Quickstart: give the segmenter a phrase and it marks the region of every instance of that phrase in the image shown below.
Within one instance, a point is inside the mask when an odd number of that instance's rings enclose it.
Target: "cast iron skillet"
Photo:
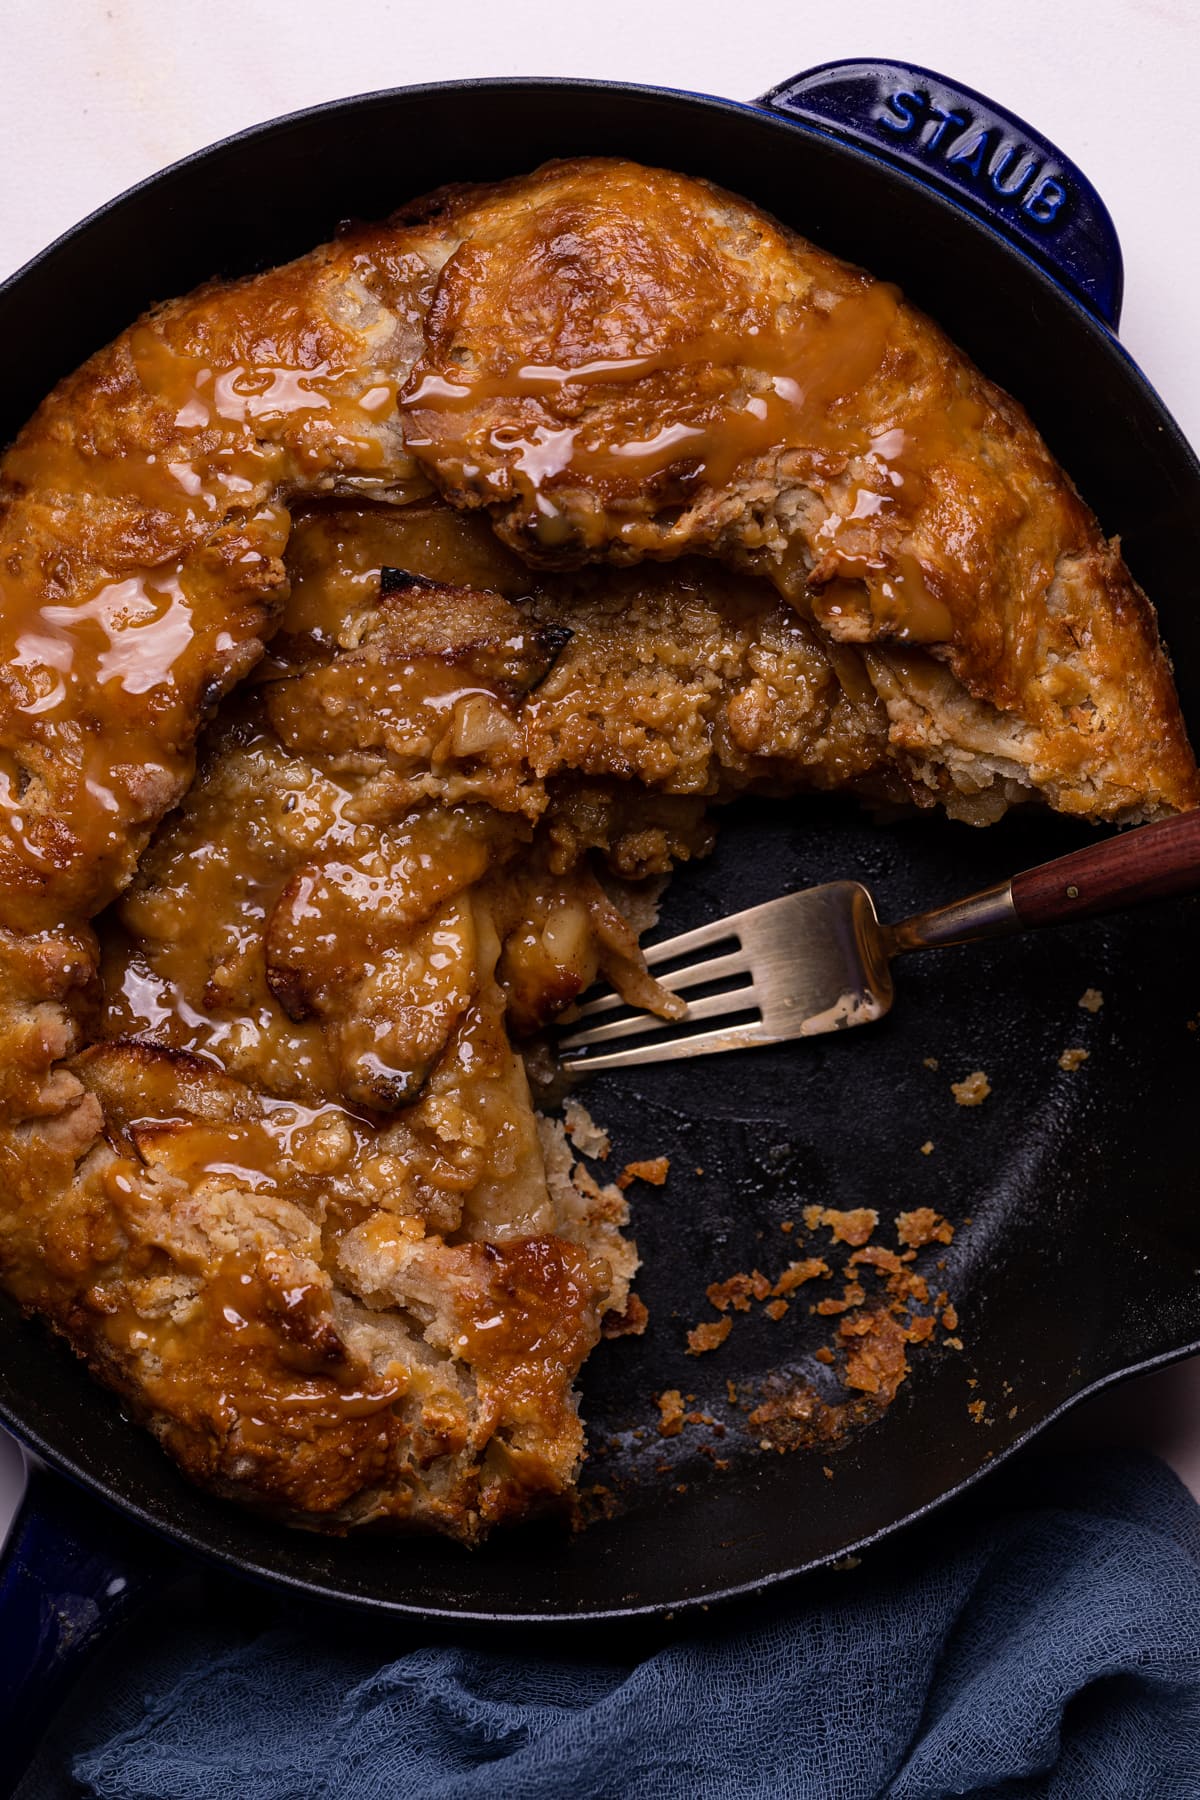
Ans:
[[[87,1510],[97,1494],[174,1541],[260,1578],[365,1608],[468,1621],[563,1621],[678,1612],[827,1563],[915,1518],[980,1476],[1076,1398],[1115,1378],[1200,1348],[1200,1224],[1194,1196],[1194,1122],[1179,1100],[1200,1036],[1186,1031],[1195,912],[1183,901],[1122,921],[921,959],[902,969],[896,1011],[874,1028],[780,1049],[596,1079],[587,1100],[615,1137],[614,1159],[669,1154],[669,1186],[639,1192],[635,1219],[651,1326],[645,1337],[600,1347],[586,1368],[584,1409],[616,1514],[576,1537],[548,1525],[501,1536],[473,1555],[436,1541],[327,1540],[266,1523],[195,1490],[65,1349],[3,1305],[0,1414],[25,1443],[91,1494],[59,1488],[50,1516],[31,1500],[7,1561],[8,1601],[40,1634],[43,1661],[1,1630],[23,1680],[25,1718],[66,1643],[86,1643],[136,1586],[87,1541]],[[346,216],[376,217],[445,180],[494,178],[572,153],[617,153],[706,175],[750,196],[822,245],[900,283],[999,382],[1023,401],[1157,603],[1194,731],[1200,720],[1200,624],[1191,597],[1200,560],[1200,468],[1167,411],[1116,341],[1121,259],[1104,206],[1063,156],[1020,121],[937,76],[896,65],[846,64],[790,81],[755,106],[634,86],[567,81],[479,81],[379,93],[297,114],[219,144],[162,173],[83,222],[0,290],[0,340],[11,347],[0,405],[0,441],[9,437],[52,383],[154,301],[212,276],[266,267],[322,241]],[[780,1323],[748,1315],[717,1354],[686,1357],[684,1330],[708,1313],[705,1284],[755,1264],[774,1274],[789,1258],[781,1223],[810,1204],[938,1207],[958,1225],[944,1280],[959,1311],[964,1349],[921,1353],[892,1410],[834,1452],[763,1453],[727,1398],[726,1380],[760,1385],[773,1368],[823,1380],[811,1353],[828,1329],[799,1305]],[[841,803],[747,808],[730,819],[715,857],[676,880],[663,919],[668,931],[833,875],[864,876],[889,915],[933,903],[1071,847],[1083,834],[1052,818],[1014,819],[983,833],[931,818],[880,826]],[[700,1454],[707,1427],[660,1440],[652,1396],[676,1385],[728,1427],[714,1459]],[[991,1077],[993,1098],[971,1113],[955,1107],[948,1084],[979,1067]],[[1075,1044],[1091,1051],[1082,1071],[1060,1072],[1059,1051]],[[1089,985],[1106,995],[1096,1017],[1076,1004]]]

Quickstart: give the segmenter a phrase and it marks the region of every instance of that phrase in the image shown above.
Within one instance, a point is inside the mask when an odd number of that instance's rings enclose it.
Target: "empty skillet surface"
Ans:
[[[1089,1385],[1200,1343],[1200,1223],[1195,1219],[1192,1122],[1180,1104],[1200,1057],[1193,904],[1181,901],[1125,920],[900,962],[896,1011],[879,1025],[812,1043],[594,1078],[585,1099],[614,1137],[613,1161],[667,1154],[673,1166],[665,1189],[634,1189],[634,1226],[646,1265],[638,1285],[652,1316],[646,1336],[600,1346],[584,1371],[584,1407],[597,1453],[584,1477],[608,1488],[617,1512],[574,1537],[549,1523],[502,1536],[472,1555],[438,1542],[315,1538],[260,1520],[194,1490],[61,1346],[3,1304],[0,1411],[49,1457],[160,1528],[249,1572],[361,1604],[481,1618],[583,1617],[700,1602],[839,1556],[969,1481]],[[644,90],[516,82],[403,93],[325,108],[204,154],[121,202],[0,292],[0,329],[26,349],[0,427],[6,438],[54,377],[155,298],[211,273],[257,266],[321,240],[341,213],[375,214],[446,177],[487,177],[578,150],[618,151],[710,174],[760,200],[823,243],[897,280],[1027,404],[1157,600],[1195,726],[1200,685],[1200,631],[1183,598],[1200,563],[1200,487],[1193,458],[1120,349],[1045,277],[903,174],[749,110]],[[894,1212],[932,1204],[959,1227],[942,1278],[960,1315],[963,1350],[922,1346],[891,1410],[835,1450],[766,1451],[727,1398],[726,1381],[756,1389],[773,1369],[827,1380],[811,1355],[831,1323],[809,1316],[804,1288],[779,1322],[752,1310],[714,1354],[687,1356],[685,1330],[711,1313],[706,1284],[756,1265],[772,1276],[799,1250],[779,1226],[811,1204],[877,1207],[885,1243]],[[712,860],[676,877],[663,912],[665,933],[830,876],[861,875],[887,916],[938,901],[1068,848],[1083,835],[1060,820],[1027,817],[978,833],[933,817],[880,826],[843,804],[802,801],[734,809]],[[719,1441],[702,1425],[662,1441],[653,1396],[671,1386],[727,1427]],[[948,1084],[982,1067],[994,1090],[981,1108],[958,1109]],[[1062,1048],[1091,1051],[1075,1074],[1058,1069]],[[1077,1007],[1089,985],[1106,995],[1095,1017]]]

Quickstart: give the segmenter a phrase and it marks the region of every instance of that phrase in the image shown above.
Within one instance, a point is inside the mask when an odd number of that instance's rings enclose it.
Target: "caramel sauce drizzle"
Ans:
[[[14,501],[0,561],[0,665],[8,674],[0,712],[0,859],[8,864],[3,916],[25,928],[49,885],[64,893],[64,910],[91,911],[128,872],[130,825],[155,816],[188,778],[190,724],[203,683],[263,627],[258,597],[287,540],[286,495],[343,472],[387,487],[390,499],[427,489],[426,479],[386,434],[398,419],[417,460],[458,463],[469,481],[489,459],[493,492],[515,486],[551,550],[573,531],[554,494],[581,483],[617,497],[669,478],[686,502],[764,455],[799,451],[835,479],[857,460],[856,494],[848,517],[829,519],[823,542],[839,578],[865,585],[872,615],[894,635],[920,643],[947,639],[952,623],[924,561],[903,539],[931,463],[960,449],[974,403],[871,421],[854,404],[890,358],[900,299],[888,284],[867,281],[825,308],[811,302],[784,324],[743,320],[649,353],[475,370],[420,365],[406,388],[359,373],[327,342],[307,338],[294,308],[263,325],[235,318],[210,335],[201,298],[197,320],[141,322],[122,340],[119,382],[86,429],[60,420],[24,435],[4,463]],[[95,513],[99,566],[48,570],[48,554],[20,551],[22,495],[34,495],[42,544],[53,543],[53,511]],[[852,540],[868,505],[890,536],[888,552],[863,557]],[[51,790],[47,805],[25,802],[31,779]],[[157,547],[112,554],[123,535]],[[218,532],[229,537],[218,555],[196,554]]]
[[[927,470],[939,461],[960,456],[984,409],[964,396],[948,408],[910,407],[902,420],[870,421],[854,403],[886,366],[901,296],[893,286],[873,281],[823,311],[811,305],[793,325],[776,330],[753,325],[709,332],[650,355],[595,359],[573,366],[545,362],[476,373],[453,364],[418,371],[401,397],[408,447],[439,466],[457,464],[465,480],[479,479],[503,495],[510,481],[537,522],[538,537],[549,549],[568,540],[572,530],[555,499],[555,488],[592,487],[609,500],[642,488],[670,471],[687,499],[727,486],[742,466],[766,455],[803,451],[833,479],[852,462],[864,463],[848,515],[831,514],[817,549],[835,553],[840,579],[865,583],[873,615],[898,637],[917,643],[944,641],[953,634],[951,611],[931,588],[925,567],[911,549],[864,558],[842,543],[844,529],[877,514],[901,536],[924,496]],[[489,402],[508,402],[516,417],[497,426]],[[501,467],[480,478],[480,468],[499,454]]]
[[[551,478],[569,470],[577,480],[634,489],[673,464],[684,463],[695,485],[724,486],[743,461],[793,443],[843,452],[867,448],[858,421],[839,422],[831,414],[837,402],[863,385],[881,364],[899,300],[898,291],[875,282],[861,293],[841,300],[827,315],[811,309],[794,329],[773,335],[752,324],[743,331],[715,331],[646,356],[594,360],[575,367],[525,364],[512,371],[457,379],[444,373],[420,375],[400,397],[402,406],[415,413],[467,414],[487,399],[556,401],[566,389],[577,385],[630,403],[636,417],[641,384],[655,382],[659,403],[645,406],[641,435],[616,442],[594,439],[583,425],[553,430],[539,424],[527,437],[518,430],[492,429],[488,441],[494,449],[516,452],[512,462],[534,493]],[[741,377],[721,382],[707,401],[700,370]],[[658,422],[672,400],[683,416]],[[406,440],[416,450],[431,441],[413,435]],[[672,384],[655,381],[662,376],[686,377]]]
[[[158,813],[188,777],[193,717],[203,684],[263,628],[263,601],[289,533],[286,493],[340,470],[426,491],[409,458],[392,456],[383,428],[395,411],[395,384],[374,382],[325,355],[304,360],[311,345],[264,342],[262,356],[235,346],[252,332],[227,331],[226,355],[201,349],[205,333],[185,320],[176,345],[155,322],[136,325],[108,356],[124,385],[83,425],[51,415],[24,434],[5,457],[4,475],[12,496],[0,543],[0,668],[7,672],[0,698],[0,857],[9,869],[1,913],[19,928],[27,923],[28,901],[56,880],[69,910],[92,911],[122,877],[131,824]],[[32,780],[51,790],[48,805],[23,803]],[[74,513],[83,521],[76,532],[58,523]]]
[[[203,1303],[185,1318],[149,1319],[130,1308],[118,1309],[103,1320],[104,1335],[116,1351],[139,1356],[148,1395],[159,1392],[173,1414],[188,1410],[227,1431],[234,1428],[247,1444],[292,1426],[306,1437],[380,1414],[404,1394],[408,1385],[401,1370],[367,1380],[339,1359],[338,1341],[329,1315],[327,1295],[318,1284],[299,1282],[288,1285],[270,1280],[252,1254],[234,1252],[205,1274]],[[128,1185],[130,1169],[117,1164],[108,1173],[109,1192],[119,1196],[122,1177]]]

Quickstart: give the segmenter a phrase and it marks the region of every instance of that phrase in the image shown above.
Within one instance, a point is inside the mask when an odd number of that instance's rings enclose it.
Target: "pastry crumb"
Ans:
[[[1063,1050],[1058,1059],[1058,1067],[1067,1072],[1073,1072],[1079,1069],[1088,1058],[1090,1053],[1087,1049],[1079,1047],[1071,1047]]]
[[[927,1139],[920,1147],[920,1154],[927,1156],[933,1153],[934,1145],[932,1140]]]
[[[1101,990],[1093,987],[1088,987],[1078,1001],[1079,1007],[1093,1014],[1097,1013],[1102,1007],[1104,1003],[1104,996]]]
[[[923,1066],[932,1071],[937,1072],[940,1067],[939,1059],[932,1056],[928,1056],[923,1059]]]
[[[749,1312],[751,1299],[762,1301],[772,1294],[771,1284],[757,1268],[749,1274],[739,1272],[724,1281],[710,1284],[706,1290],[706,1297],[717,1310],[724,1313],[732,1306],[736,1312]]]
[[[976,1070],[959,1082],[951,1083],[951,1090],[957,1104],[964,1107],[972,1107],[980,1105],[992,1092],[990,1083],[985,1073],[981,1070]]]
[[[953,1241],[954,1227],[931,1207],[923,1207],[897,1215],[895,1222],[898,1241],[907,1248],[918,1249],[931,1242],[948,1244]]]
[[[732,1318],[728,1315],[716,1321],[704,1321],[687,1332],[688,1354],[699,1355],[715,1349],[728,1337],[732,1327]]]
[[[867,1243],[878,1223],[878,1213],[872,1208],[858,1208],[847,1210],[839,1210],[820,1207],[807,1207],[804,1214],[805,1224],[811,1230],[822,1224],[830,1229],[835,1241],[857,1248]]]
[[[657,1403],[660,1412],[659,1435],[665,1438],[677,1436],[682,1432],[684,1416],[682,1394],[677,1388],[664,1391],[658,1398]]]
[[[799,1286],[810,1280],[829,1275],[831,1272],[827,1264],[821,1259],[810,1258],[791,1262],[778,1278],[771,1290],[772,1295],[777,1298],[791,1293]]]
[[[662,1186],[666,1181],[670,1166],[669,1158],[663,1155],[655,1158],[629,1162],[617,1178],[617,1186],[624,1190],[635,1180],[640,1180],[655,1186]]]
[[[567,1099],[564,1106],[564,1126],[577,1151],[581,1154],[601,1161],[607,1159],[611,1149],[611,1140],[607,1132],[597,1125],[584,1105],[573,1097]]]
[[[720,1315],[687,1331],[688,1353],[698,1355],[714,1349],[730,1335],[736,1313],[750,1313],[756,1301],[776,1323],[792,1312],[830,1319],[833,1337],[810,1352],[818,1363],[836,1372],[853,1397],[832,1404],[806,1382],[782,1393],[777,1383],[767,1388],[765,1401],[752,1411],[731,1380],[725,1384],[730,1403],[748,1414],[749,1429],[767,1426],[771,1435],[760,1444],[781,1454],[804,1443],[829,1442],[868,1408],[872,1413],[889,1405],[910,1373],[910,1349],[932,1341],[940,1319],[944,1332],[958,1326],[958,1315],[944,1289],[933,1299],[930,1278],[912,1268],[921,1245],[952,1243],[956,1228],[930,1206],[895,1216],[901,1250],[868,1242],[880,1221],[875,1208],[836,1209],[814,1204],[802,1208],[806,1228],[826,1227],[835,1243],[852,1246],[841,1270],[823,1257],[810,1256],[790,1262],[773,1282],[757,1268],[739,1272],[706,1287],[707,1299]],[[822,1284],[825,1294],[807,1306],[795,1304],[796,1290],[815,1280]],[[684,1414],[685,1426],[702,1415]],[[796,1229],[794,1219],[781,1222]]]
[[[866,1298],[866,1293],[860,1284],[852,1281],[846,1284],[843,1295],[840,1299],[825,1299],[818,1302],[812,1310],[817,1314],[823,1316],[837,1316],[848,1311],[853,1307],[862,1306]]]
[[[884,1406],[891,1403],[900,1384],[908,1378],[909,1366],[905,1353],[908,1337],[900,1321],[888,1311],[856,1313],[842,1320],[838,1327],[838,1338],[845,1351],[845,1364],[842,1378],[845,1385],[862,1393],[880,1397]]]

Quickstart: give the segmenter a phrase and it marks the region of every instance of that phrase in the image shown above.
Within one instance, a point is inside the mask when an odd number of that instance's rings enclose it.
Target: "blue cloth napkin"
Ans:
[[[401,1624],[381,1628],[263,1597],[230,1612],[231,1585],[206,1577],[190,1596],[169,1595],[109,1653],[21,1791],[138,1800],[632,1800],[940,1800],[949,1794],[1091,1800],[1197,1800],[1200,1795],[1200,1509],[1166,1467],[1138,1454],[1090,1453],[1001,1472],[972,1502],[844,1573],[807,1584],[635,1657],[540,1650],[517,1656],[500,1641],[446,1647]]]

